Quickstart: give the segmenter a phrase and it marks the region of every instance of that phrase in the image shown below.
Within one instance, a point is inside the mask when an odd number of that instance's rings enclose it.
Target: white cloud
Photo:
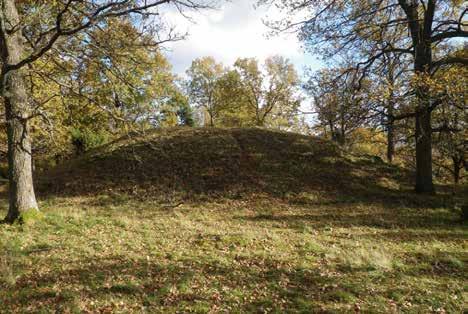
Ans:
[[[306,56],[294,34],[289,34],[267,38],[268,28],[263,23],[262,19],[265,15],[279,17],[278,12],[268,12],[264,9],[254,9],[252,0],[235,0],[224,4],[219,10],[204,11],[191,15],[193,23],[185,18],[177,12],[166,12],[166,18],[176,27],[179,32],[188,32],[189,36],[187,40],[166,45],[169,50],[167,55],[174,67],[175,72],[183,74],[190,65],[193,59],[205,56],[212,56],[227,65],[231,65],[239,57],[255,57],[262,60],[271,55],[281,55],[290,59],[300,71],[304,66],[318,66],[317,62],[311,56]]]

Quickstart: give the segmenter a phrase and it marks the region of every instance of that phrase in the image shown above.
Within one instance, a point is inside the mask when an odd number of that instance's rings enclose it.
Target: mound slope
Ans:
[[[122,138],[71,161],[38,175],[38,185],[41,192],[61,194],[99,194],[111,191],[152,196],[169,194],[190,197],[197,195],[227,195],[235,197],[248,193],[265,193],[277,196],[284,196],[289,193],[300,193],[304,192],[345,194],[362,193],[370,190],[381,189],[398,188],[401,181],[400,170],[396,167],[388,165],[375,157],[359,158],[347,156],[332,142],[319,138],[254,128],[250,129],[223,129],[173,128],[175,129],[155,130],[143,135]]]

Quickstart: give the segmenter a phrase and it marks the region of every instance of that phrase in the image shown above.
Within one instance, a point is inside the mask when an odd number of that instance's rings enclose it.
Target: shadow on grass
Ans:
[[[262,222],[302,230],[306,227],[316,228],[339,227],[343,228],[354,227],[365,227],[383,229],[413,229],[428,232],[435,230],[450,233],[456,229],[467,228],[468,224],[462,223],[458,212],[453,209],[456,200],[447,198],[443,196],[426,199],[419,196],[421,202],[417,201],[417,197],[402,193],[400,198],[394,192],[393,199],[387,195],[381,198],[375,197],[363,200],[355,196],[350,200],[345,199],[325,201],[304,201],[298,202],[291,198],[284,206],[280,206],[264,211],[260,210],[256,213],[234,217],[237,219],[255,222]]]
[[[21,277],[10,291],[6,292],[3,307],[7,309],[32,307],[36,310],[42,309],[57,310],[76,307],[80,300],[87,300],[84,305],[87,309],[99,311],[122,300],[137,307],[126,310],[138,311],[143,308],[147,310],[194,309],[205,312],[215,308],[233,309],[249,312],[273,310],[285,312],[312,312],[323,311],[323,304],[341,303],[351,304],[360,298],[368,298],[372,290],[372,281],[378,278],[378,285],[393,285],[395,279],[404,275],[421,277],[425,275],[452,278],[458,269],[458,275],[463,273],[450,262],[434,263],[427,268],[412,268],[405,270],[391,270],[372,274],[373,269],[346,267],[338,267],[344,273],[338,276],[320,267],[308,268],[292,268],[288,263],[273,259],[235,256],[231,256],[226,265],[202,259],[170,260],[164,259],[152,261],[144,260],[127,260],[120,256],[111,258],[89,261],[66,270],[58,270],[42,275],[32,274]],[[420,293],[413,287],[398,286],[402,293]],[[384,292],[381,297],[391,298],[392,289]],[[415,262],[419,265],[424,257],[414,255]],[[382,311],[387,303],[380,304],[373,304]],[[90,305],[92,300],[97,300],[94,308]]]
[[[7,308],[17,306],[22,307],[31,306],[37,309],[44,307],[50,309],[57,309],[72,305],[81,299],[92,300],[107,300],[111,297],[118,300],[129,300],[149,309],[158,309],[183,308],[187,306],[199,307],[201,304],[207,310],[221,304],[225,306],[246,311],[258,311],[262,309],[317,310],[317,302],[333,299],[335,291],[342,289],[333,284],[333,279],[320,274],[319,270],[305,270],[289,269],[278,261],[259,259],[235,258],[231,267],[227,267],[214,263],[194,261],[178,261],[163,265],[142,261],[130,261],[117,258],[90,262],[84,266],[40,276],[36,275],[22,276],[2,304]],[[59,284],[62,288],[61,293],[55,293],[53,287]],[[133,281],[126,281],[121,278],[131,278]],[[307,302],[306,298],[310,298],[315,302]],[[335,297],[340,297],[338,291]],[[81,287],[78,291],[75,287]]]
[[[455,216],[449,214],[445,217],[436,217],[424,216],[415,214],[412,216],[406,214],[403,217],[397,218],[391,214],[387,214],[376,217],[369,213],[360,214],[352,213],[328,213],[326,208],[322,208],[323,213],[309,214],[261,214],[253,216],[246,216],[238,217],[238,219],[245,220],[271,222],[280,222],[289,225],[290,227],[303,228],[305,224],[312,227],[321,228],[333,226],[334,227],[367,227],[383,229],[406,228],[421,228],[425,229],[436,228],[446,229],[452,227],[458,227],[463,226]]]

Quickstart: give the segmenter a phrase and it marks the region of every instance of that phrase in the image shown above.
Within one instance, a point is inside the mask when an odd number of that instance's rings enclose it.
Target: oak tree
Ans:
[[[431,98],[427,85],[423,82],[431,77],[439,68],[457,63],[467,65],[468,61],[465,57],[437,51],[437,47],[443,44],[448,44],[455,38],[468,37],[467,24],[465,18],[467,11],[465,1],[451,0],[330,0],[321,1],[317,0],[307,1],[260,0],[260,4],[273,3],[288,12],[287,17],[280,21],[273,21],[269,24],[278,31],[295,30],[307,46],[330,57],[342,51],[352,51],[359,54],[364,50],[365,56],[356,65],[358,69],[365,70],[389,53],[393,53],[410,58],[413,65],[413,74],[415,78],[413,88],[415,99],[409,116],[413,117],[415,122],[414,128],[416,147],[416,183],[415,188],[417,192],[430,193],[434,192],[432,173],[432,112],[441,103]],[[396,41],[375,41],[383,30],[396,30],[405,27],[406,32],[395,32],[402,35]]]
[[[32,146],[31,139],[30,120],[35,114],[35,107],[30,100],[28,93],[26,80],[29,66],[40,60],[55,49],[60,49],[59,43],[87,30],[100,27],[106,20],[124,17],[131,17],[144,28],[143,20],[151,20],[152,29],[157,32],[165,28],[159,11],[169,6],[175,6],[180,10],[188,8],[204,8],[208,5],[205,1],[167,0],[109,0],[97,1],[63,0],[49,2],[0,0],[0,62],[2,66],[0,72],[0,92],[5,110],[8,140],[9,182],[9,210],[5,221],[10,222],[15,221],[28,211],[38,211],[38,206],[33,187],[31,152]],[[169,40],[174,37],[169,36]]]

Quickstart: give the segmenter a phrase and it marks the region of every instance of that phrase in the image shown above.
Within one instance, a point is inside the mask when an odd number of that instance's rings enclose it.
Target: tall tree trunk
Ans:
[[[388,104],[387,113],[388,118],[387,119],[387,126],[386,124],[387,130],[387,161],[392,164],[395,151],[395,131],[394,110],[394,104],[393,100],[390,100]],[[389,97],[393,97],[393,94]]]
[[[415,48],[415,73],[418,80],[423,80],[416,87],[417,107],[415,120],[416,156],[416,183],[415,190],[419,193],[435,193],[433,182],[432,163],[432,149],[431,100],[430,91],[426,84],[425,80],[429,79],[431,75],[432,57],[432,49],[430,40],[430,36],[426,32],[430,26],[426,25],[421,31],[420,38]]]
[[[395,122],[394,118],[395,102],[395,83],[396,79],[395,70],[395,61],[391,59],[396,57],[389,54],[384,54],[384,60],[385,66],[387,70],[387,75],[388,87],[390,92],[388,101],[387,102],[387,158],[388,163],[392,163],[395,151]]]
[[[4,101],[7,126],[8,150],[9,182],[9,210],[5,220],[8,222],[13,222],[20,218],[28,211],[32,210],[37,211],[38,207],[34,191],[32,174],[31,141],[31,137],[28,124],[31,111],[26,90],[24,72],[22,69],[13,69],[9,66],[17,64],[21,60],[23,53],[23,45],[20,30],[17,29],[3,38],[2,49],[2,56],[3,66],[0,81],[1,95]],[[0,12],[3,26],[10,29],[19,25],[20,21],[14,0],[3,0],[2,12]],[[4,35],[9,33],[2,32]]]
[[[333,122],[334,121],[330,120],[328,122],[330,128],[330,132],[332,141],[335,141],[336,143],[336,139],[335,132]],[[326,127],[324,128],[325,130],[326,132]]]
[[[346,144],[346,134],[344,128],[341,128],[340,131],[338,138],[338,142],[340,146],[344,147]]]
[[[432,61],[432,53],[430,43],[423,41],[416,47],[415,58],[415,72],[418,80],[422,80],[416,87],[417,106],[415,120],[416,161],[416,182],[415,191],[419,193],[434,193],[432,166],[432,135],[430,90],[425,84],[424,80],[427,80],[430,76],[430,69]]]
[[[415,190],[419,193],[434,193],[434,188],[432,174],[432,140],[430,91],[423,83],[418,83],[415,89],[417,101],[415,130],[416,146],[416,181]],[[405,12],[408,20],[408,28],[410,32],[414,49],[414,69],[417,80],[425,80],[430,77],[432,68],[432,44],[431,40],[432,32],[432,27],[436,6],[436,1],[429,1],[423,13],[420,12],[420,3],[416,0],[412,0],[408,2],[404,0],[398,0],[399,4]]]
[[[457,186],[459,184],[460,178],[460,174],[462,167],[462,161],[461,157],[460,160],[457,156],[453,156],[452,158],[453,166],[453,176],[454,182]]]
[[[423,110],[416,115],[416,131],[415,135],[416,139],[416,185],[415,190],[419,193],[433,193],[434,189],[432,173],[432,139],[431,116],[427,110]]]
[[[340,146],[344,147],[346,143],[346,134],[345,127],[346,129],[345,112],[344,106],[345,105],[341,104],[340,107],[339,130],[337,130],[337,142]]]
[[[214,127],[214,122],[213,113],[211,112],[209,113],[210,117],[210,127]]]
[[[387,126],[387,161],[392,164],[395,151],[394,128],[394,122],[390,120]]]

